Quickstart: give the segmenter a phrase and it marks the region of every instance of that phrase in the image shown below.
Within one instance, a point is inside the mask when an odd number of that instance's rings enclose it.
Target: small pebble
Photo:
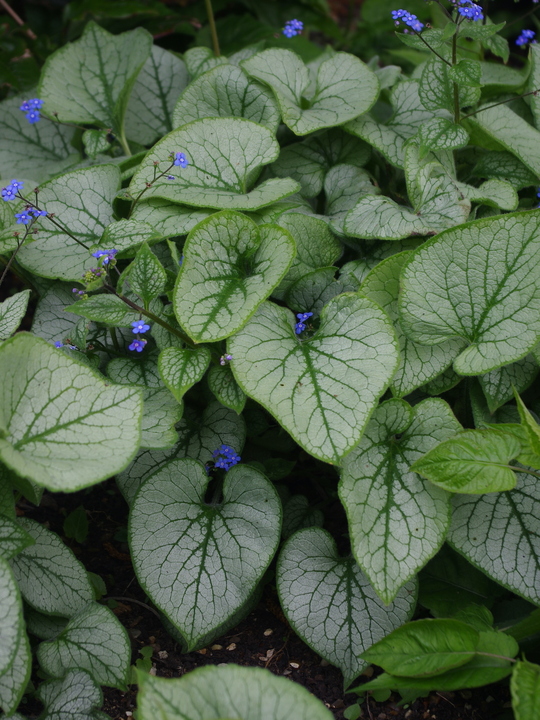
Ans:
[[[290,662],[289,664],[292,668],[297,669],[300,667],[299,663],[294,662]]]
[[[236,643],[232,643],[226,648],[228,651],[232,651],[235,650],[237,646]]]
[[[265,635],[263,636],[270,636],[273,632],[273,630],[269,628],[270,629],[266,629],[263,634]]]
[[[156,676],[157,674],[157,670],[155,665],[154,664],[150,670],[149,669],[149,674],[153,676]]]
[[[168,658],[168,652],[164,650],[160,651],[159,650],[158,655],[159,659],[163,660],[167,658]]]
[[[223,648],[223,646],[219,644],[215,644],[211,646],[212,651],[213,650],[222,650]]]
[[[205,655],[207,653],[207,649],[205,648],[195,651],[199,654]]]

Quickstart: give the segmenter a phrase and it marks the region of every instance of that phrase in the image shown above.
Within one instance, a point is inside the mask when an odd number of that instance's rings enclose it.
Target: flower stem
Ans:
[[[439,54],[435,49],[431,47],[427,41],[423,38],[421,33],[418,32],[413,29],[413,31],[417,37],[421,39],[428,49],[443,62],[447,65],[451,67],[453,63],[451,63]]]
[[[455,124],[459,124],[460,120],[460,111],[459,92],[459,88],[458,84],[454,80],[453,85],[453,92],[454,114],[454,120]],[[457,33],[452,36],[452,68],[457,64]]]
[[[500,105],[505,104],[515,99],[523,98],[524,97],[537,94],[540,90],[540,88],[529,92],[522,94],[518,96],[507,99],[478,109],[466,115],[461,118],[463,120],[468,118],[478,113],[483,111]]]
[[[519,473],[523,473],[527,474],[540,478],[540,473],[535,472],[527,469],[523,467],[519,467],[510,465],[507,465],[508,468],[514,471]]]
[[[214,53],[216,57],[220,57],[220,50],[218,37],[214,17],[212,5],[211,0],[205,0],[205,4],[212,40]]]

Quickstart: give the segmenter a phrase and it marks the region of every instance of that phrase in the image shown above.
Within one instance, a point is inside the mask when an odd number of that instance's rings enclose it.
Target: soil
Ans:
[[[236,663],[240,665],[264,667],[277,675],[282,675],[304,686],[327,706],[338,720],[344,718],[343,711],[356,702],[357,695],[344,692],[341,672],[323,660],[297,637],[281,612],[273,582],[267,584],[259,606],[239,625],[204,649],[182,654],[178,645],[164,630],[155,610],[136,580],[125,540],[127,517],[127,507],[113,480],[90,489],[69,495],[45,493],[40,508],[23,501],[19,502],[18,513],[39,521],[60,535],[89,570],[101,576],[106,583],[107,593],[102,602],[109,600],[114,612],[128,630],[133,649],[132,664],[141,657],[139,650],[147,645],[152,647],[152,673],[165,677],[178,677],[198,667],[209,664]],[[399,706],[400,695],[392,696],[385,703],[376,703],[371,699],[362,705],[361,718],[372,720],[499,720],[512,718],[507,687],[501,684],[470,691],[451,693],[433,693],[428,697],[403,706]],[[136,689],[133,685],[128,693],[105,687],[103,710],[114,720],[130,718],[136,706]],[[84,506],[89,522],[89,535],[82,544],[65,537],[63,523],[66,515],[80,505]],[[31,699],[22,710],[29,717],[36,717],[41,708]],[[365,670],[366,679],[372,675],[373,668]]]

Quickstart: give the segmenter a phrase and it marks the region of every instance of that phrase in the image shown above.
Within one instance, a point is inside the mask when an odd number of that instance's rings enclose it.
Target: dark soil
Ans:
[[[259,606],[237,627],[204,649],[189,653],[182,653],[178,645],[164,630],[155,610],[136,580],[125,540],[127,507],[113,481],[88,490],[68,495],[46,493],[39,508],[23,501],[18,507],[18,513],[42,522],[62,537],[88,569],[102,577],[108,589],[102,603],[113,597],[114,612],[129,631],[133,648],[132,663],[141,657],[139,650],[147,645],[153,648],[151,672],[164,677],[178,677],[198,667],[209,664],[236,663],[240,665],[264,667],[277,675],[285,676],[304,686],[327,706],[338,720],[343,719],[343,710],[356,702],[356,695],[344,693],[341,673],[318,656],[295,635],[280,610],[274,585],[271,581],[267,584]],[[511,718],[508,689],[503,685],[495,685],[477,690],[452,693],[434,693],[409,705],[399,706],[399,695],[393,696],[385,703],[377,703],[372,700],[362,706],[362,718],[373,720],[499,720]],[[128,693],[105,688],[103,709],[114,720],[130,718],[136,705],[136,690],[134,686]],[[83,545],[65,537],[63,527],[64,517],[81,504],[86,508],[89,524],[89,534]],[[30,700],[24,712],[30,717],[40,710]],[[364,674],[369,677],[373,673],[370,667]]]

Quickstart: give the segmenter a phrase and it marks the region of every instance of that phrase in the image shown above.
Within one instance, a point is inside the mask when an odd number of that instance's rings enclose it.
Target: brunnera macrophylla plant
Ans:
[[[0,104],[0,163],[4,184],[0,206],[0,245],[4,282],[13,272],[29,286],[0,303],[0,618],[0,708],[14,717],[28,682],[32,660],[28,634],[37,640],[37,658],[46,680],[37,692],[51,718],[85,695],[84,717],[102,719],[100,685],[124,688],[131,679],[127,633],[101,600],[102,588],[59,537],[35,521],[15,516],[16,495],[38,504],[44,490],[74,492],[114,476],[129,506],[129,544],[139,582],[184,650],[199,649],[240,621],[256,604],[272,562],[281,606],[292,627],[315,651],[342,670],[347,687],[373,661],[387,672],[359,690],[400,691],[405,696],[487,684],[510,676],[518,719],[529,720],[539,667],[518,658],[519,644],[539,630],[540,578],[539,406],[534,391],[540,358],[540,213],[536,189],[540,182],[540,52],[531,31],[521,32],[516,46],[530,45],[521,70],[506,65],[510,47],[477,4],[442,3],[436,26],[427,28],[405,9],[392,12],[404,44],[422,53],[412,74],[327,48],[308,63],[290,49],[250,45],[229,58],[197,46],[180,57],[155,45],[143,28],[113,36],[94,23],[47,60],[33,98],[11,97]],[[172,683],[140,674],[142,720],[162,706],[184,718],[208,718],[197,683],[214,692],[223,718],[244,712],[227,704],[220,682],[249,695],[255,716],[329,718],[327,710],[300,690],[254,670],[214,668]],[[340,499],[347,517],[350,552],[325,527],[336,528],[328,503],[288,490],[301,449],[324,466],[326,496]],[[519,607],[502,631],[492,626],[501,592]],[[32,293],[38,298],[31,332],[17,332]],[[417,601],[435,617],[410,623]],[[302,32],[302,22],[293,19],[283,31],[286,38]],[[283,715],[282,695],[295,710]]]

